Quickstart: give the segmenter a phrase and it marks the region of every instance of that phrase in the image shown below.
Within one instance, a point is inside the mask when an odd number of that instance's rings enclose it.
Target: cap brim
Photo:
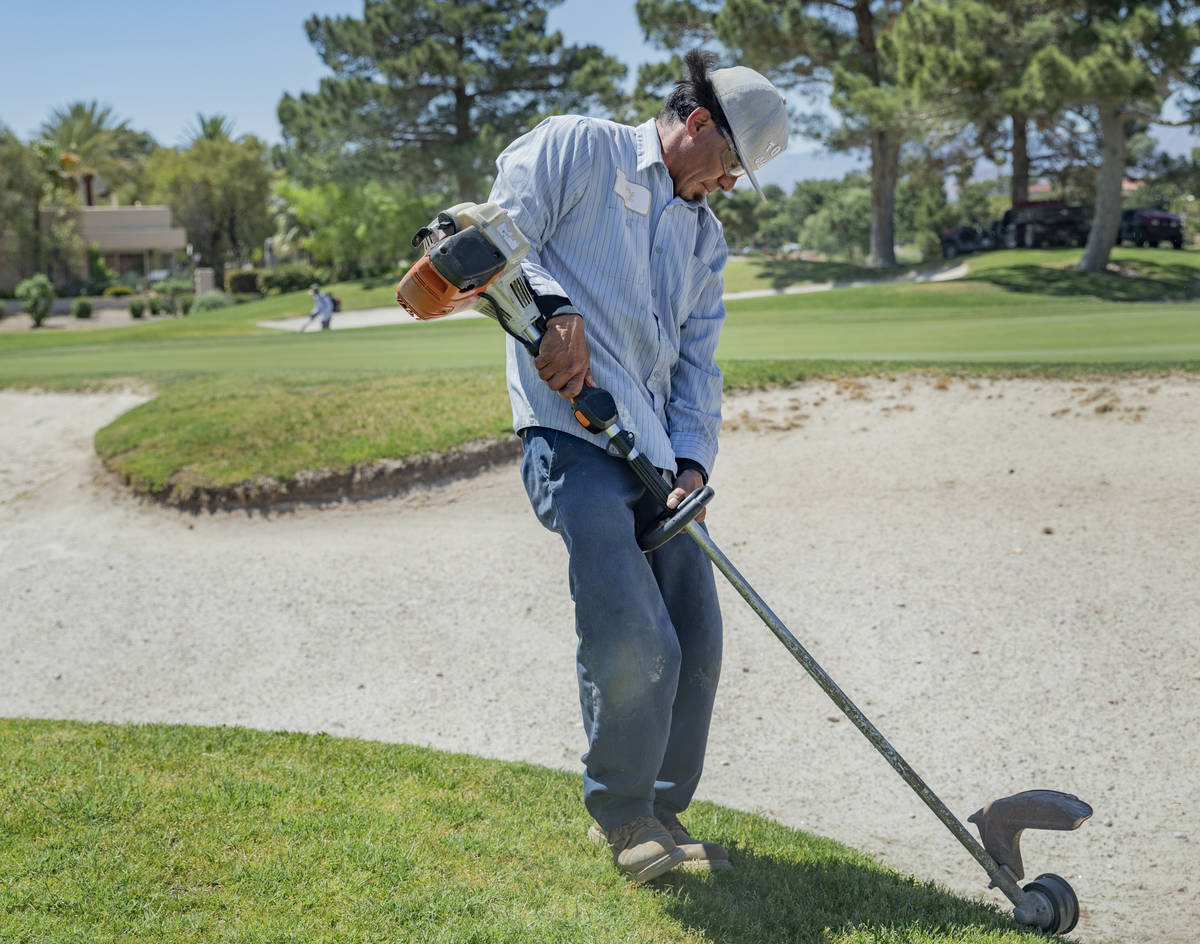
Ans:
[[[743,161],[743,166],[745,170],[745,175],[764,202],[767,198],[752,168],[748,162]],[[738,156],[740,157],[748,153],[736,133],[731,126],[728,130],[733,140]]]
[[[745,164],[746,176],[763,201],[767,199],[763,190],[756,178],[753,171],[750,166],[746,165]]]

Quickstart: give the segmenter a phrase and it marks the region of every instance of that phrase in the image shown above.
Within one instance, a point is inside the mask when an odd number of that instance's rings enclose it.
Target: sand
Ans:
[[[1192,942],[1200,925],[1200,758],[1200,618],[1200,380],[1185,376],[1094,381],[952,380],[915,374],[858,381],[823,381],[729,400],[708,520],[712,536],[796,635],[961,819],[992,798],[1036,787],[1068,791],[1093,804],[1096,815],[1077,832],[1027,832],[1022,842],[1028,878],[1047,871],[1067,876],[1082,902],[1079,941]],[[142,399],[134,394],[70,395],[0,391],[0,591],[5,659],[0,660],[0,715],[251,726],[412,743],[576,770],[584,747],[574,681],[574,638],[561,544],[535,524],[513,464],[390,499],[278,512],[184,513],[132,498],[98,465],[91,434]],[[751,811],[846,842],[903,871],[1003,905],[978,866],[722,580],[726,625],[725,666],[699,798]]]

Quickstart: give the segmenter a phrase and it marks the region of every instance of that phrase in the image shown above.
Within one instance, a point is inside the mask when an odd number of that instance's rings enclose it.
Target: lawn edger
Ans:
[[[1045,873],[1021,887],[1024,871],[1019,842],[1025,829],[1074,830],[1093,814],[1090,806],[1074,795],[1050,790],[1032,790],[990,801],[969,817],[981,836],[976,839],[805,649],[694,519],[715,494],[707,485],[693,492],[673,510],[667,508],[668,485],[647,458],[637,450],[633,434],[621,428],[614,398],[603,389],[585,386],[572,401],[575,417],[585,430],[606,436],[618,456],[623,457],[664,510],[663,516],[638,539],[643,550],[651,551],[683,532],[693,539],[771,631],[988,874],[991,887],[999,888],[1012,904],[1016,922],[1053,934],[1070,932],[1079,918],[1079,902],[1069,883],[1057,874]],[[529,243],[502,207],[492,203],[462,203],[440,213],[412,238],[425,252],[398,283],[396,301],[418,320],[435,320],[472,307],[495,320],[535,357],[545,328],[545,317],[519,263],[529,253]]]

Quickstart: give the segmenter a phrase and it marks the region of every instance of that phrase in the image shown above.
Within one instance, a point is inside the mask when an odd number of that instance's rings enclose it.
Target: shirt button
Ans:
[[[655,251],[656,253],[661,254],[663,251],[662,247],[656,247]]]

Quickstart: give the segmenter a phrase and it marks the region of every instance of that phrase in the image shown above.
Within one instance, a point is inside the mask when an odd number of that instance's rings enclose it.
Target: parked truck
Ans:
[[[1015,203],[993,226],[996,242],[1006,248],[1036,248],[1046,246],[1085,246],[1090,231],[1092,212],[1090,207],[1066,204],[1063,200],[1047,201],[1028,201]]]
[[[939,236],[943,258],[952,259],[964,254],[995,249],[996,247],[991,227],[984,228],[972,223],[951,227],[941,232]]]
[[[1140,247],[1148,244],[1154,248],[1166,241],[1177,250],[1183,247],[1183,229],[1181,217],[1162,210],[1147,208],[1133,208],[1124,210],[1121,215],[1120,226],[1116,241],[1118,245],[1123,241],[1129,241]]]

